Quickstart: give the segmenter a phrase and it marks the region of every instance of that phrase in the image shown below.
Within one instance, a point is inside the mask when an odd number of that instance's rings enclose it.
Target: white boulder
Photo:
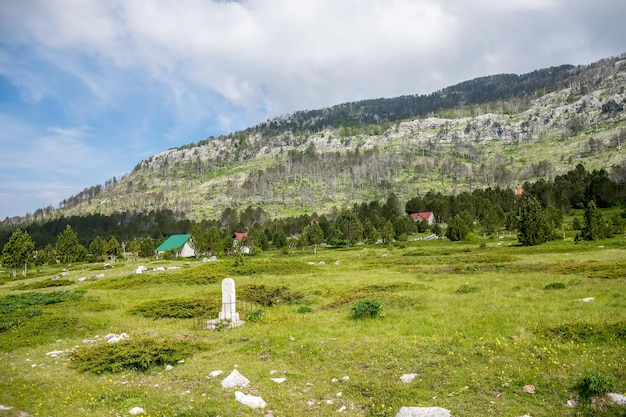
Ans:
[[[145,414],[145,410],[141,407],[133,407],[130,411],[129,409],[129,414],[134,415],[136,415]]]
[[[249,385],[250,381],[245,377],[237,370],[233,370],[221,383],[223,388],[245,387]]]
[[[403,383],[407,384],[413,381],[418,375],[419,374],[413,373],[409,374],[405,374],[400,377],[400,379]]]
[[[141,265],[137,267],[135,271],[136,274],[141,274],[145,271],[147,271],[147,267],[143,265]]]
[[[235,391],[235,397],[236,401],[249,407],[254,409],[261,408],[265,408],[266,403],[261,397],[250,395],[245,394],[239,391]]]
[[[449,410],[439,407],[402,407],[395,417],[451,417],[451,413]]]

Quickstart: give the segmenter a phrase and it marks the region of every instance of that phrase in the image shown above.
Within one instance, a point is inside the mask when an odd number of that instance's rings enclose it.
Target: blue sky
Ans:
[[[317,0],[19,0],[0,0],[0,218],[19,216],[59,202],[84,189],[130,172],[138,162],[164,150],[250,127],[275,116],[369,98],[428,93],[474,77],[499,73],[523,73],[545,67],[564,64],[584,64],[626,52],[626,3],[622,0]]]

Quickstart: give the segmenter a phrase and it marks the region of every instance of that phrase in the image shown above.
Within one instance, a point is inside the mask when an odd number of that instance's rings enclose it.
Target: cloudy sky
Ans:
[[[626,52],[626,1],[617,0],[207,0],[0,0],[0,220],[52,205],[86,188],[131,171],[139,161],[167,149],[250,127],[275,116],[362,99],[426,93],[475,77],[499,73],[520,73],[563,64],[584,64]]]

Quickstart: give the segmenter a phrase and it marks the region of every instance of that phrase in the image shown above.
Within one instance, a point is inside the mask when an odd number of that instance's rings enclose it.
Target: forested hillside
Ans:
[[[298,112],[277,118],[240,132],[205,140],[158,154],[140,162],[130,174],[89,188],[63,201],[58,208],[43,208],[22,218],[6,219],[5,225],[88,214],[143,213],[170,210],[193,220],[216,219],[227,209],[242,210],[249,206],[260,207],[271,217],[317,212],[321,213],[363,202],[382,201],[392,192],[402,201],[433,191],[452,195],[490,187],[510,189],[539,180],[550,180],[571,170],[580,162],[589,170],[603,169],[619,183],[625,169],[626,115],[626,58],[609,58],[587,66],[565,66],[539,70],[523,75],[505,74],[478,78],[429,94],[347,103],[324,109]]]

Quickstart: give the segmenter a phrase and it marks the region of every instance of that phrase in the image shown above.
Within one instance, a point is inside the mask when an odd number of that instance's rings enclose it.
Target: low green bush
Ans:
[[[592,398],[604,396],[614,388],[615,382],[612,377],[594,372],[588,374],[577,383],[574,388],[578,394],[582,402],[587,404],[591,402]]]
[[[478,288],[474,286],[469,285],[468,283],[465,283],[461,285],[455,290],[455,293],[460,294],[464,294],[476,292],[478,291]]]
[[[352,307],[351,311],[351,315],[352,319],[356,319],[375,318],[379,316],[381,312],[382,306],[381,301],[377,300],[360,300]]]
[[[301,306],[297,309],[297,313],[304,314],[308,313],[312,313],[314,311],[312,307],[308,306]]]
[[[139,304],[131,308],[130,312],[134,314],[138,314],[148,318],[160,319],[161,318],[173,318],[186,319],[195,317],[199,317],[217,314],[218,310],[217,305],[211,305],[207,299],[164,299],[147,301]]]
[[[157,341],[149,339],[141,340],[125,340],[115,343],[104,343],[80,347],[70,353],[71,365],[74,369],[85,372],[90,372],[95,374],[110,373],[115,373],[132,370],[145,371],[153,367],[168,365],[173,365],[201,350],[207,350],[207,345],[186,341]]]
[[[251,311],[246,314],[245,319],[246,321],[254,323],[258,323],[263,321],[264,311],[261,309],[257,309]]]
[[[554,283],[547,284],[544,288],[544,290],[550,290],[561,289],[565,289],[566,287],[564,283],[558,282],[552,282]]]
[[[44,288],[55,287],[59,287],[71,285],[75,284],[76,282],[65,279],[55,280],[49,279],[40,281],[36,281],[28,284],[22,284],[14,287],[15,290],[31,290]]]
[[[241,298],[247,301],[257,303],[266,307],[279,304],[290,304],[296,302],[304,297],[303,293],[295,292],[291,292],[288,287],[284,286],[280,287],[270,287],[263,285],[247,284],[239,292]]]

